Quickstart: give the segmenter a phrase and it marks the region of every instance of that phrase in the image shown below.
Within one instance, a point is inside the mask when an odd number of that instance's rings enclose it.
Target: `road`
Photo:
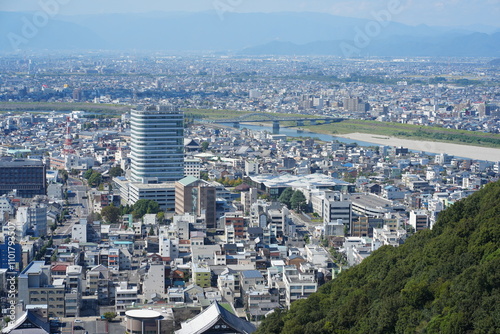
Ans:
[[[82,181],[71,177],[67,181],[68,201],[68,209],[71,217],[67,218],[61,226],[60,224],[54,232],[53,240],[56,245],[61,244],[64,239],[71,236],[72,226],[80,219],[86,219],[89,214],[89,201],[87,194],[88,187],[83,184]]]
[[[116,330],[112,331],[107,321],[101,320],[97,317],[80,317],[76,318],[65,318],[61,319],[62,327],[60,326],[61,334],[99,334],[118,333],[123,334],[125,330],[124,326],[119,322],[114,326]]]
[[[88,192],[88,187],[82,183],[82,181],[75,178],[69,178],[67,182],[68,187],[68,191],[71,191],[71,194],[75,194],[68,198],[71,207],[73,207],[78,217],[85,218],[89,215],[89,200],[87,190]]]

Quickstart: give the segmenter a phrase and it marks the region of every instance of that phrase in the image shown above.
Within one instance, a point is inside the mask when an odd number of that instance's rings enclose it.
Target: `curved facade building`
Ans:
[[[166,182],[174,182],[184,177],[184,152],[183,148],[184,130],[184,114],[176,108],[171,106],[147,106],[140,110],[131,110],[131,180],[134,182],[151,183]]]
[[[130,310],[125,313],[126,317],[126,329],[128,333],[133,334],[160,334],[160,321],[163,317],[159,312],[152,310]]]

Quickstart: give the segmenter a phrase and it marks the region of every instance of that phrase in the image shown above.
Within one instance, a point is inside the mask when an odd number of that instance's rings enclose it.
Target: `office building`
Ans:
[[[197,178],[200,178],[201,163],[201,159],[195,158],[191,158],[189,159],[185,159],[184,162],[184,176],[193,176]]]
[[[181,215],[185,213],[191,213],[205,218],[206,228],[216,228],[216,188],[204,181],[191,176],[188,176],[175,183],[175,210],[176,214]]]
[[[413,210],[410,212],[409,223],[412,226],[415,231],[418,231],[429,228],[429,217],[426,210]]]
[[[30,305],[46,305],[49,317],[63,317],[66,315],[65,310],[65,284],[64,279],[52,279],[51,270],[51,265],[45,265],[45,261],[33,261],[24,269],[18,277],[18,297],[20,301],[23,301],[25,306]]]
[[[138,297],[138,291],[137,286],[129,286],[128,282],[120,282],[118,286],[116,287],[115,292],[115,305],[116,313],[122,316],[125,315],[125,311],[129,308],[140,302],[140,300]]]
[[[184,116],[181,111],[171,106],[147,106],[139,110],[132,109],[131,114],[131,181],[136,182],[148,183],[173,182],[180,180],[184,177],[184,149],[183,145],[184,137]]]
[[[2,157],[0,160],[0,196],[15,191],[17,197],[27,198],[31,198],[37,195],[45,195],[47,190],[46,177],[46,168],[41,160],[25,159],[14,159],[10,157]]]

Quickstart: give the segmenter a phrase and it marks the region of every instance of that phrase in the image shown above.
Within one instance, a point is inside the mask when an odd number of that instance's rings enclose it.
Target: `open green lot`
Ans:
[[[315,118],[317,117],[312,115],[290,114],[279,113],[273,114],[274,113],[257,112],[245,111],[229,110],[207,109],[200,109],[184,108],[186,118],[190,118],[207,120],[211,121],[216,120],[230,119],[234,119],[245,115],[256,114],[247,118],[248,120],[257,119],[264,119],[269,118],[271,121],[271,117],[280,118]]]
[[[500,148],[500,135],[496,134],[472,131],[449,129],[431,126],[423,126],[395,123],[358,120],[345,120],[337,123],[316,125],[317,126],[306,125],[302,127],[310,131],[325,134],[338,135],[358,132],[378,135],[383,136],[390,136],[418,140],[436,141],[496,148]]]
[[[129,111],[133,107],[129,105],[103,104],[85,103],[72,103],[50,102],[0,102],[0,111],[9,111],[13,112],[20,111],[72,111],[77,110],[107,114],[121,114]]]

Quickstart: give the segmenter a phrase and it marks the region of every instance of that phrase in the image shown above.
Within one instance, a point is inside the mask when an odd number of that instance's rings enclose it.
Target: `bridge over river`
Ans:
[[[306,124],[315,125],[319,123],[328,124],[342,121],[345,118],[325,117],[309,117],[311,118],[303,117],[290,117],[276,116],[272,114],[262,113],[252,113],[243,115],[236,118],[228,119],[230,118],[225,119],[211,120],[208,122],[213,123],[231,123],[233,127],[238,128],[240,127],[240,123],[255,123],[272,122],[273,126],[273,133],[277,133],[280,128],[280,122],[295,122],[297,126],[303,126]]]

